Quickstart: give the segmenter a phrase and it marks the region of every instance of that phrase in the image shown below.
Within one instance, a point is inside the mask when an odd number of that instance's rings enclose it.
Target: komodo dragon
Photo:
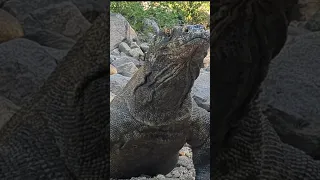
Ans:
[[[209,32],[204,30],[194,30],[183,27],[175,27],[167,37],[163,35],[158,35],[160,36],[146,58],[146,64],[139,69],[123,89],[122,93],[114,98],[110,105],[110,177],[115,178],[128,178],[141,175],[141,174],[150,175],[165,174],[170,172],[176,165],[178,158],[178,152],[187,141],[192,147],[194,164],[196,171],[196,179],[209,179],[210,161],[210,116],[208,112],[200,112],[202,109],[192,105],[190,93],[192,87],[195,80],[199,75],[200,69],[209,47]]]
[[[211,179],[217,180],[320,180],[320,162],[313,159],[304,152],[282,142],[270,123],[262,114],[264,107],[258,105],[256,99],[260,84],[265,78],[270,60],[279,53],[285,42],[291,7],[298,2],[293,0],[287,2],[283,0],[217,0],[212,2],[214,15],[211,23],[214,27],[211,33],[212,37],[211,71],[212,101],[211,139],[212,143],[211,150],[212,161],[211,166]]]
[[[83,37],[73,47],[62,62],[50,76],[39,92],[35,95],[30,103],[25,104],[21,109],[0,131],[0,180],[12,180],[16,179],[27,180],[37,180],[41,179],[46,180],[105,179],[109,178],[109,86],[107,78],[109,78],[109,65],[107,53],[109,48],[108,13],[104,12],[97,19]]]

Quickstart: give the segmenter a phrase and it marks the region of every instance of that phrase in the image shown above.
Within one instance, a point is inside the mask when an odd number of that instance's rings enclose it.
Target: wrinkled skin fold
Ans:
[[[266,75],[270,61],[279,53],[286,40],[287,27],[289,23],[292,6],[298,2],[294,0],[281,1],[269,0],[238,0],[234,1],[222,0],[212,1],[214,15],[210,22],[214,27],[211,33],[212,51],[211,70],[212,101],[211,138],[211,153],[212,157],[211,170],[211,179],[222,180],[272,179],[293,180],[304,179],[313,180],[320,179],[320,162],[313,159],[302,151],[282,142],[270,123],[262,114],[264,107],[258,105],[255,101],[260,85]]]

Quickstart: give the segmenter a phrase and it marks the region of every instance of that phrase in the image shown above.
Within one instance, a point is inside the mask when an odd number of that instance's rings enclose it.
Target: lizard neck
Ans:
[[[166,124],[181,120],[185,118],[185,116],[190,114],[191,101],[190,94],[194,81],[198,75],[192,77],[191,73],[187,69],[189,68],[185,67],[185,71],[175,72],[171,74],[169,67],[167,73],[162,67],[162,71],[155,71],[151,70],[150,66],[147,65],[140,68],[136,74],[132,78],[129,82],[123,93],[130,112],[137,121],[143,121],[147,124]]]

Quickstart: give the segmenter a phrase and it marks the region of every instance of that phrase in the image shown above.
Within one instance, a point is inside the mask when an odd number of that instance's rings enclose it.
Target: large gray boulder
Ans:
[[[34,41],[40,44],[40,45],[49,47],[61,50],[70,50],[76,42],[76,41],[61,34],[50,30],[36,30],[33,32],[29,32],[28,35],[24,36],[24,38]]]
[[[99,12],[103,12],[103,11],[107,6],[107,2],[109,1],[103,0],[27,0],[29,1],[23,0],[4,0],[7,1],[3,4],[3,8],[7,10],[13,15],[17,17],[18,19],[22,21],[28,14],[36,10],[49,6],[53,4],[58,4],[62,2],[71,2],[75,4],[81,12],[85,18],[91,22],[96,18],[99,13]]]
[[[91,23],[84,18],[79,10],[73,3],[69,2],[64,2],[57,4],[52,4],[40,9],[38,9],[32,12],[27,16],[22,21],[25,32],[26,35],[34,33],[35,31],[44,30],[49,30],[53,32],[56,32],[62,35],[74,40],[78,40],[88,30],[91,25]]]
[[[203,108],[208,111],[210,111],[210,72],[206,71],[202,69],[197,79],[196,79],[192,88],[191,94],[193,98],[199,107]]]
[[[137,39],[137,35],[128,22],[122,15],[118,14],[110,13],[110,51],[114,50],[113,49],[117,48],[120,43],[125,40],[130,41],[134,40],[132,39]]]
[[[37,92],[47,78],[56,67],[57,63],[60,59],[53,56],[58,54],[58,51],[54,49],[42,46],[37,43],[23,38],[20,38],[0,44],[0,72],[1,76],[0,87],[0,95],[6,97],[14,103],[18,105],[22,103],[29,98],[31,94]]]
[[[317,32],[295,37],[291,42],[286,44],[278,56],[274,59],[270,65],[269,72],[265,80],[262,84],[262,91],[259,97],[258,101],[268,107],[265,114],[268,118],[283,141],[305,151],[305,152],[314,157],[319,158],[320,156],[320,77],[320,32]]]
[[[115,74],[110,76],[110,93],[111,91],[114,95],[118,95],[126,85],[131,78],[129,77],[124,76],[119,74]]]

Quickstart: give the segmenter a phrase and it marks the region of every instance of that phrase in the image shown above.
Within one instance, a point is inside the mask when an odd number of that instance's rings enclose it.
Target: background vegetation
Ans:
[[[201,24],[209,29],[210,24],[210,2],[206,1],[161,1],[157,2],[153,1],[137,1],[133,2],[127,1],[111,1],[111,12],[121,14],[128,20],[130,24],[135,30],[140,31],[142,27],[144,18],[149,18],[155,20],[158,24],[161,29],[166,28],[170,28],[175,25],[180,24]]]

